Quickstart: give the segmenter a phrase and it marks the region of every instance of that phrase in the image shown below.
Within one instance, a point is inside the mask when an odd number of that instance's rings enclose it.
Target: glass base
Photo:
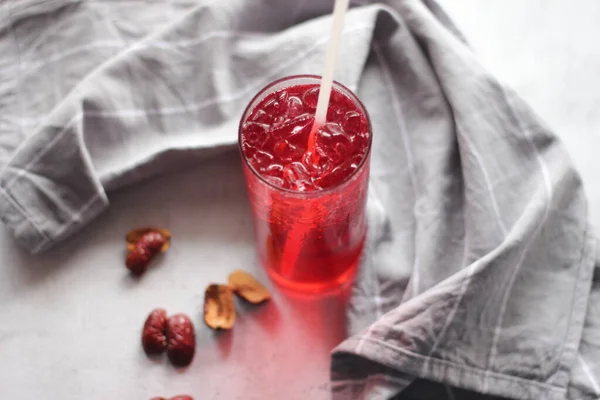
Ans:
[[[347,287],[353,282],[361,258],[362,250],[356,258],[348,267],[345,271],[331,280],[318,282],[304,282],[288,279],[278,273],[272,268],[266,267],[267,272],[272,281],[279,287],[293,294],[298,294],[312,296],[317,296],[328,295],[339,291]]]

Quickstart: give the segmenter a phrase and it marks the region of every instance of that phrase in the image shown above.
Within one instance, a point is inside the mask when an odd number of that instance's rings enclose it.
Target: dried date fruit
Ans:
[[[204,319],[207,325],[213,329],[231,329],[235,322],[236,314],[233,297],[233,291],[228,285],[211,284],[206,288],[204,306]]]
[[[170,247],[170,243],[172,235],[170,231],[166,229],[151,227],[145,227],[132,230],[126,234],[127,249],[130,251],[134,249],[136,243],[147,233],[152,232],[157,232],[161,234],[165,240],[165,241],[160,249],[161,252],[165,252]]]
[[[164,252],[169,248],[171,235],[169,231],[163,229],[149,228],[143,228],[129,232],[126,237],[127,245],[129,252],[126,259],[126,266],[134,275],[140,275],[147,269],[148,265],[154,256],[160,252]]]
[[[126,266],[133,274],[138,275],[142,274],[147,268],[151,260],[160,250],[165,240],[161,234],[157,232],[148,232],[136,243],[133,249],[128,254],[126,260]]]
[[[194,356],[195,350],[195,335],[193,323],[187,315],[183,314],[176,314],[168,318],[167,323],[167,340],[168,338],[167,353],[168,357],[172,364],[179,366],[186,366],[190,364]]]
[[[167,349],[167,338],[166,334],[167,320],[167,313],[165,309],[157,308],[150,313],[145,322],[142,333],[142,343],[144,351],[148,354],[159,354],[163,352]]]
[[[235,293],[247,301],[253,304],[258,304],[268,300],[271,298],[270,292],[250,274],[241,270],[236,270],[229,275],[228,279],[228,283]]]

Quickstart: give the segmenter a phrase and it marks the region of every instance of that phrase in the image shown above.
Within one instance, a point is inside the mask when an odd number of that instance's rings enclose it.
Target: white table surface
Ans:
[[[198,399],[329,399],[328,385],[329,350],[344,338],[343,300],[333,297],[317,300],[287,298],[277,293],[270,305],[254,308],[240,307],[237,325],[230,333],[215,334],[202,324],[203,290],[209,283],[223,281],[233,268],[247,268],[266,281],[254,258],[250,216],[237,154],[190,170],[156,179],[112,195],[110,209],[75,238],[40,258],[22,252],[4,229],[0,227],[0,394],[7,399],[147,399],[155,395],[193,394]],[[563,139],[584,179],[591,205],[593,223],[600,227],[600,180],[595,177],[600,168],[600,95],[600,24],[600,3],[595,0],[441,0],[490,69],[520,93]],[[197,328],[197,352],[191,367],[176,370],[164,358],[148,359],[140,346],[140,330],[148,311],[157,306],[166,307],[169,312],[189,313]],[[138,281],[131,278],[124,267],[124,233],[130,228],[153,223],[173,230],[173,248]]]

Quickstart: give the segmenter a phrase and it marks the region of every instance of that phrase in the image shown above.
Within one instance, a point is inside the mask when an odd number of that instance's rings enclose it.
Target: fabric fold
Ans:
[[[375,37],[375,60],[385,73],[370,83],[387,92],[399,130],[380,135],[373,151],[385,153],[384,146],[400,136],[403,150],[395,154],[407,172],[389,163],[375,163],[372,181],[375,193],[385,193],[370,203],[372,222],[365,258],[349,311],[349,320],[358,332],[333,351],[332,372],[334,398],[387,398],[402,391],[417,377],[484,394],[520,399],[564,399],[575,369],[595,263],[595,238],[589,227],[586,201],[581,182],[561,143],[526,105],[485,70],[464,42],[420,1],[402,1],[391,12],[399,27],[392,35]],[[408,205],[393,207],[391,202],[399,198]],[[379,178],[395,176],[395,186]],[[366,105],[369,109],[385,108],[384,103]],[[383,202],[383,219],[377,210]]]
[[[227,19],[229,8],[218,4],[199,5],[182,12],[180,17],[140,40],[122,46],[118,51],[100,61],[95,68],[81,64],[69,65],[48,61],[49,69],[56,73],[63,67],[78,78],[78,82],[36,125],[35,131],[17,148],[0,173],[0,187],[7,200],[0,208],[2,219],[20,243],[33,253],[44,251],[76,232],[108,206],[107,193],[161,174],[195,164],[233,148],[237,140],[237,126],[241,113],[254,94],[272,80],[291,74],[319,73],[328,37],[328,18],[321,18],[273,32],[283,22],[256,15],[264,23],[253,27],[254,31],[238,31],[245,22],[244,13],[254,5],[239,2],[231,6],[237,12]],[[356,87],[368,50],[376,13],[372,10],[358,13],[352,10],[348,16],[349,23],[343,34],[350,44],[342,52],[341,57],[351,57],[355,62],[344,67],[337,79],[351,87]],[[75,10],[85,16],[95,12],[97,4],[83,3]],[[24,68],[24,75],[48,74],[48,69]],[[26,66],[39,60],[18,60]],[[30,105],[39,108],[34,97]]]
[[[405,389],[420,380],[476,393],[523,400],[596,399],[600,394],[600,369],[594,367],[600,353],[600,308],[595,306],[600,292],[596,236],[588,224],[588,207],[582,184],[562,144],[533,111],[482,66],[458,29],[433,0],[391,0],[370,4],[356,4],[347,15],[335,79],[357,92],[369,112],[374,132],[368,208],[370,230],[348,310],[349,338],[333,350],[331,374],[333,399],[373,399],[402,398]],[[329,5],[321,1],[135,2],[52,1],[44,4],[36,0],[14,8],[15,14],[0,30],[0,51],[8,57],[0,62],[0,218],[24,247],[37,254],[74,235],[108,206],[110,193],[149,178],[194,164],[236,148],[238,117],[255,93],[274,79],[297,74],[320,74],[330,29]],[[3,5],[0,11],[10,14],[11,7]],[[35,13],[46,15],[33,24]]]

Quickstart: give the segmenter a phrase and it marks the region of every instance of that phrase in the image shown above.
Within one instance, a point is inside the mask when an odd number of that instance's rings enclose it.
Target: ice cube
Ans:
[[[272,128],[274,129],[280,127],[286,122],[286,118],[285,115],[279,115],[281,116],[277,116],[273,119]]]
[[[283,166],[279,164],[272,164],[267,167],[263,169],[262,173],[269,176],[273,176],[280,177],[282,176]]]
[[[362,115],[355,111],[349,111],[345,114],[342,126],[345,132],[352,137],[359,134],[364,134],[368,131],[366,119]]]
[[[292,130],[297,129],[295,130],[300,129],[308,124],[312,124],[313,116],[308,113],[304,113],[297,116],[286,121],[286,127],[293,127]]]
[[[292,136],[297,134],[301,131],[308,127],[312,127],[314,117],[308,113],[303,113],[290,120],[287,125],[289,126],[293,126],[291,133]]]
[[[331,169],[332,165],[330,160],[326,157],[321,157],[309,151],[308,151],[303,154],[302,158],[302,162],[312,177],[316,177],[324,175],[328,173]]]
[[[253,166],[257,169],[262,172],[265,169],[270,165],[272,164],[274,157],[269,153],[263,150],[257,150],[253,158],[254,161]]]
[[[278,92],[275,97],[269,100],[262,106],[262,110],[271,115],[275,117],[281,116],[285,116],[287,110],[287,106],[288,94],[285,90],[281,90],[283,91]]]
[[[314,185],[312,184],[312,180],[306,168],[302,163],[298,162],[293,162],[284,167],[283,172],[283,177],[289,184],[292,189],[300,191],[305,191],[309,190],[314,189]]]
[[[332,187],[341,183],[354,171],[347,167],[338,166],[334,168],[327,174],[323,176],[314,179],[314,184],[323,189],[327,188]]]
[[[287,103],[287,117],[291,119],[296,117],[304,113],[304,107],[300,98],[295,96],[292,96],[288,98]]]
[[[332,139],[334,144],[334,148],[339,144],[343,145],[344,148],[351,148],[351,140],[341,126],[338,124],[327,124],[328,128],[332,134]],[[335,125],[331,127],[330,125]]]
[[[361,165],[363,158],[363,154],[356,154],[349,160],[348,164],[350,169],[355,170]]]
[[[277,111],[279,110],[281,105],[277,98],[272,98],[265,103],[262,108],[266,113],[274,115],[278,115]]]
[[[257,149],[253,146],[243,141],[242,142],[242,149],[244,154],[247,159],[252,159],[255,154]]]
[[[333,152],[333,139],[331,133],[323,129],[320,129],[315,132],[315,137],[314,146],[315,156],[321,158],[325,158],[330,160]]]
[[[282,90],[278,92],[277,97],[278,101],[283,104],[287,103],[287,102],[289,95],[287,91],[286,90]]]
[[[359,152],[363,153],[366,148],[367,148],[368,144],[368,140],[367,133],[363,133],[365,134],[359,134],[352,137],[351,140],[352,146],[355,150],[355,152]]]
[[[335,122],[327,122],[324,127],[324,129],[328,131],[331,135],[335,136],[340,135],[344,135],[344,131],[342,127],[339,123]]]
[[[285,123],[280,126],[274,127],[271,130],[271,136],[283,139],[287,139],[292,144],[302,147],[306,145],[309,133],[312,125],[313,117],[309,114],[305,113],[285,122]]]
[[[337,156],[342,159],[346,159],[347,157],[351,155],[349,146],[346,143],[342,142],[337,142],[334,147],[334,151]]]
[[[334,166],[339,166],[347,159],[350,153],[351,143],[349,138],[345,134],[339,124],[329,122],[319,129],[316,133],[315,144],[315,148],[319,156],[327,158],[332,162]]]
[[[330,121],[339,123],[343,121],[345,116],[345,108],[339,105],[334,104],[330,104],[327,111],[327,118],[326,116],[327,121]]]
[[[289,184],[289,188],[296,191],[303,192],[312,191],[318,189],[313,183],[312,181],[306,181],[302,180],[304,181],[298,181]]]
[[[303,148],[305,147],[308,142],[308,136],[312,127],[314,120],[313,116],[309,114],[302,114],[290,121],[290,126],[294,126],[293,127],[288,138],[290,141]]]
[[[316,154],[319,158],[325,158],[331,161],[331,157],[333,152],[331,148],[325,145],[321,142],[316,141],[314,145],[314,149]]]
[[[274,186],[279,187],[285,187],[285,182],[282,178],[275,176],[268,175],[264,176],[264,178],[266,181]]]
[[[267,114],[264,110],[260,109],[256,111],[255,111],[253,115],[252,116],[251,114],[250,121],[255,122],[257,122],[265,124],[271,124],[274,116]]]
[[[319,127],[315,133],[314,132],[315,138],[315,143],[321,145],[321,146],[330,147],[333,145],[333,135],[332,133],[328,128],[326,124],[325,126]]]
[[[338,90],[334,88],[332,88],[330,95],[330,102],[333,103],[346,103],[346,97],[343,93]]]
[[[242,142],[254,147],[262,147],[265,143],[268,138],[267,131],[268,133],[269,126],[265,124],[256,122],[246,122],[242,128]]]
[[[311,88],[304,92],[302,96],[302,100],[304,105],[305,106],[311,110],[315,110],[317,106],[319,92],[319,88],[320,87],[316,86]]]
[[[274,155],[280,159],[287,162],[291,161],[295,159],[299,159],[303,154],[303,150],[294,145],[290,143],[284,139],[276,143],[274,147]]]
[[[305,167],[302,163],[298,162],[292,162],[283,168],[283,176],[291,182],[293,181],[304,180],[310,180],[310,175]]]

